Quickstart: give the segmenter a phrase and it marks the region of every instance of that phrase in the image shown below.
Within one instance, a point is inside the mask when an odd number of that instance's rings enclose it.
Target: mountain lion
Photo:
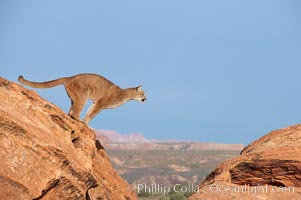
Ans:
[[[31,87],[38,88],[49,88],[64,84],[65,89],[71,101],[71,106],[68,115],[74,119],[78,121],[82,122],[86,124],[96,116],[100,112],[104,109],[108,109],[115,108],[121,105],[130,100],[135,100],[143,102],[147,99],[141,86],[132,88],[122,89],[118,86],[113,83],[102,76],[95,74],[79,74],[74,76],[61,78],[55,80],[44,82],[32,82],[25,79],[21,76],[18,77],[18,81],[22,83]],[[80,119],[80,114],[85,104],[88,99],[92,99],[92,104],[88,110],[83,120]]]

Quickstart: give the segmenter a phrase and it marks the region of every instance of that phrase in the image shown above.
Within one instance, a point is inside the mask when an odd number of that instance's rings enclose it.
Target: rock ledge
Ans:
[[[246,199],[263,200],[267,199],[280,200],[285,199],[296,200],[301,199],[301,124],[274,131],[255,141],[242,150],[241,155],[225,162],[217,166],[205,179],[199,186],[200,191],[189,198],[190,200],[203,199],[220,199],[224,200],[233,199]],[[240,188],[245,186],[245,190],[238,191],[234,188]],[[217,188],[222,190],[215,190]]]

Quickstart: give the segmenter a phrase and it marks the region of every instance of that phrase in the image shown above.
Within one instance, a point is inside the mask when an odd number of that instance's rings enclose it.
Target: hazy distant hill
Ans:
[[[108,140],[104,142],[111,143],[148,143],[151,141],[147,139],[140,133],[134,133],[123,135],[117,132],[118,131],[108,130],[97,130],[96,133],[98,138],[104,138],[102,137],[108,138]]]

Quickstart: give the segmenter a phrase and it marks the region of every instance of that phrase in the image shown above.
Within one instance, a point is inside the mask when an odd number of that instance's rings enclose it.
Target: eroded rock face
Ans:
[[[66,115],[62,110],[38,96],[36,92],[26,89],[19,85],[0,78],[0,180],[0,199],[13,200],[20,199],[24,200],[29,199],[40,199],[45,200],[68,199],[77,200],[86,199],[97,200],[101,199],[108,200],[122,200],[137,199],[136,194],[128,183],[121,178],[111,166],[107,155],[100,142],[95,140],[95,132],[83,124],[73,120]]]
[[[212,172],[204,180],[199,187],[200,191],[192,196],[190,200],[199,199],[221,199],[225,200],[230,199],[293,199],[301,199],[301,125],[296,125],[290,127],[274,131],[266,135],[247,146],[242,152],[240,156],[229,160],[221,164]],[[244,192],[234,191],[232,189],[238,188],[244,186],[248,187],[249,191]],[[218,191],[216,193],[216,189],[211,186],[220,185],[222,192]],[[266,188],[259,191],[255,194],[254,192],[257,188]]]

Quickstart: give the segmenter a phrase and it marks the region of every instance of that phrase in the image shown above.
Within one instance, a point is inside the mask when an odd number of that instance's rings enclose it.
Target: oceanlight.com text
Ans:
[[[252,194],[265,193],[294,193],[295,189],[293,186],[288,187],[282,186],[272,186],[264,185],[250,186],[249,184],[233,186],[229,186],[217,184],[209,184],[211,185],[207,185],[203,188],[199,190],[204,190],[209,191],[213,193],[248,193]]]

